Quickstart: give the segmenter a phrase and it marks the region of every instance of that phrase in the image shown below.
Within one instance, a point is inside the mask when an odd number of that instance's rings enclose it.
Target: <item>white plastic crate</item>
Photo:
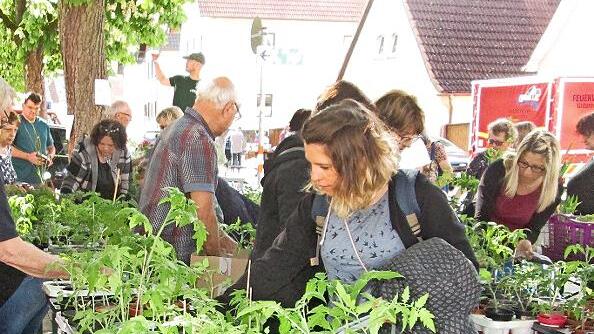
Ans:
[[[533,334],[532,325],[537,320],[523,320],[501,321],[495,321],[483,315],[472,314],[471,319],[477,332],[482,332],[485,334]]]

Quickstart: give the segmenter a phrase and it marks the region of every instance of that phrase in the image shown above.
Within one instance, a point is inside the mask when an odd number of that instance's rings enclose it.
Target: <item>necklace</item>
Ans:
[[[35,152],[37,152],[41,153],[41,141],[39,136],[35,128],[35,120],[32,122],[27,119],[23,117],[31,126],[33,130],[35,137],[33,136],[26,125],[24,127],[29,137],[34,144],[35,148],[34,149]]]

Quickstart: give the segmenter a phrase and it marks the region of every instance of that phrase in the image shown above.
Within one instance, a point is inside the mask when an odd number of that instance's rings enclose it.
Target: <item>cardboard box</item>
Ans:
[[[227,288],[238,280],[245,273],[249,259],[249,253],[244,252],[232,257],[204,256],[205,255],[192,254],[191,257],[190,264],[201,262],[206,259],[208,262],[208,270],[207,274],[198,280],[197,285],[199,287],[208,289],[212,298],[222,294]]]

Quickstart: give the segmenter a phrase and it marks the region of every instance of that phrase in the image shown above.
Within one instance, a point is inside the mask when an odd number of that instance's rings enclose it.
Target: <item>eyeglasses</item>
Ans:
[[[235,112],[234,120],[239,120],[242,116],[240,112],[240,108],[238,103],[234,102],[234,105],[236,109],[236,114]]]
[[[521,160],[518,160],[518,165],[521,169],[525,169],[530,168],[532,172],[539,174],[545,173],[546,169],[547,168],[540,166],[531,165],[525,161]]]
[[[0,128],[2,128],[9,123],[9,115],[6,110],[3,110],[3,114],[5,115],[0,116]]]
[[[130,120],[132,119],[132,116],[129,114],[121,112],[119,112],[115,114],[116,117],[123,118]]]
[[[412,143],[421,138],[421,135],[417,134],[413,135],[402,135],[397,132],[393,132],[397,137],[398,141],[403,142],[407,142]]]
[[[495,146],[501,146],[506,142],[498,140],[496,140],[498,139],[489,138],[488,141],[489,144]]]

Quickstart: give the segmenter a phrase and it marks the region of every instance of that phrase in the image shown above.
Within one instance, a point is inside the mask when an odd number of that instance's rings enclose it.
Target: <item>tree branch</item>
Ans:
[[[6,27],[9,29],[13,32],[17,30],[18,26],[0,9],[0,18]]]
[[[57,17],[54,20],[48,23],[48,26],[46,31],[57,32],[58,28],[58,25],[59,21]]]

